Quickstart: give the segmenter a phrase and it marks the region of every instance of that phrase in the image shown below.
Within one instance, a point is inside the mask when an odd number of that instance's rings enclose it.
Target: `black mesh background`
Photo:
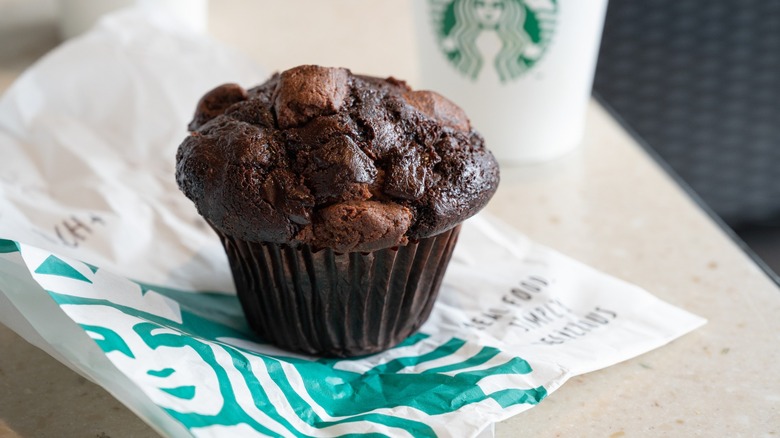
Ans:
[[[774,222],[780,218],[780,72],[780,1],[768,0],[610,0],[595,82],[595,90],[690,185],[713,210],[732,226],[761,222]]]

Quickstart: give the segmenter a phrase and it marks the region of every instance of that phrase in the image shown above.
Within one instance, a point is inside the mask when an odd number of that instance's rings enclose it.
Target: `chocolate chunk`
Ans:
[[[305,225],[310,223],[310,214],[311,210],[314,205],[314,200],[307,186],[303,183],[303,179],[301,175],[294,174],[287,169],[277,168],[267,174],[262,180],[260,184],[260,195],[263,200],[274,206],[292,222],[298,225]]]
[[[364,252],[406,244],[408,240],[404,235],[411,224],[412,214],[408,208],[391,202],[361,201],[354,201],[332,205],[321,210],[314,225],[314,233],[318,245],[331,248],[337,252]]]
[[[279,127],[283,129],[302,124],[317,116],[333,114],[341,108],[349,90],[349,71],[341,68],[328,68],[310,65],[305,65],[288,70],[282,73],[276,91],[274,106]]]
[[[408,151],[405,153],[399,152],[392,158],[385,174],[383,192],[389,196],[406,200],[417,200],[421,198],[428,187],[434,184],[438,179],[433,170],[434,165],[438,163],[440,159],[434,151],[421,154]]]
[[[462,109],[446,98],[435,92],[422,90],[404,93],[403,96],[409,104],[416,108],[425,114],[441,123],[442,125],[463,131],[470,131],[470,123],[468,118]]]
[[[188,127],[191,131],[199,128],[207,122],[224,112],[229,107],[234,104],[242,101],[247,98],[247,92],[241,86],[231,83],[218,86],[207,93],[199,100],[194,117]]]
[[[313,194],[318,201],[348,200],[351,194],[363,193],[362,188],[350,186],[368,185],[373,182],[377,172],[374,162],[360,149],[350,137],[339,136],[332,139],[324,145],[312,149],[307,157],[309,162],[305,178],[306,177]]]

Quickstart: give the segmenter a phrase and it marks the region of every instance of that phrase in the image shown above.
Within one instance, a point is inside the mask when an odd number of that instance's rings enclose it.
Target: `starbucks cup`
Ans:
[[[462,107],[485,138],[488,146],[502,164],[513,164],[545,161],[558,157],[575,148],[583,136],[585,112],[590,95],[607,0],[423,0],[414,2],[421,61],[420,87],[440,92]]]

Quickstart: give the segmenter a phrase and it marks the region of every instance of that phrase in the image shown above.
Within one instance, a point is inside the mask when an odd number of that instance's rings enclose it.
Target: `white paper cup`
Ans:
[[[414,2],[416,23],[421,60],[421,87],[439,92],[462,107],[485,138],[488,146],[502,164],[537,162],[553,159],[575,148],[582,139],[585,112],[590,95],[607,0],[420,0]]]

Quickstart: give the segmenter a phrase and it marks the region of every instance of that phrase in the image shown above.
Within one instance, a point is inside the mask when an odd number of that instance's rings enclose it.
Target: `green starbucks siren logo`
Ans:
[[[492,64],[501,82],[506,83],[521,76],[538,62],[543,56],[554,31],[558,9],[558,0],[428,0],[434,29],[441,49],[451,64],[460,72],[474,81],[483,73],[485,64]]]

